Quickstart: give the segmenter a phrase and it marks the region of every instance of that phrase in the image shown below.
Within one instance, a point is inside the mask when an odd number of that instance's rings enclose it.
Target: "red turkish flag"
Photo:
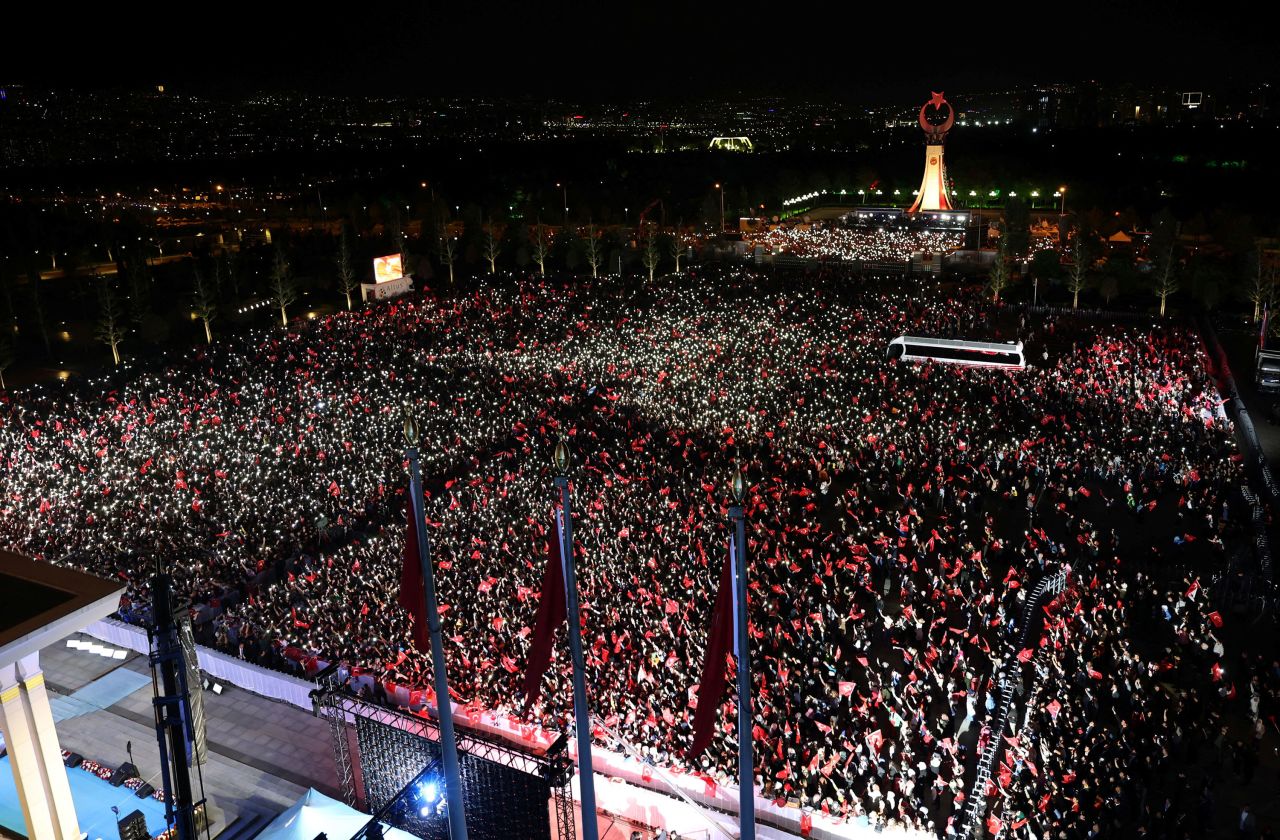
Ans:
[[[733,648],[733,609],[734,605],[731,555],[727,554],[724,560],[714,607],[698,692],[698,701],[693,723],[695,738],[686,756],[689,761],[696,759],[710,743],[713,736],[716,716],[722,702],[727,681],[726,674],[726,660]]]
[[[411,497],[407,497],[406,509],[408,522],[398,602],[412,616],[412,639],[415,647],[421,652],[429,651],[429,638],[425,605],[425,590],[420,560],[416,520]]]
[[[560,518],[557,512],[556,526],[550,536],[548,556],[542,583],[539,605],[532,637],[524,688],[526,700],[526,709],[535,702],[540,692],[540,686],[543,675],[550,662],[555,633],[567,620],[566,594],[562,561],[561,539],[563,534]]]

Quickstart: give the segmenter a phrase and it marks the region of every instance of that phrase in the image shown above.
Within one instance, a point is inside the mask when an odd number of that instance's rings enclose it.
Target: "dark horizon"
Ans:
[[[156,2],[129,9],[86,10],[69,19],[53,6],[30,6],[10,11],[11,32],[30,35],[7,45],[0,63],[0,83],[91,89],[164,85],[169,92],[211,96],[269,91],[400,96],[487,96],[514,99],[542,97],[605,103],[645,98],[661,100],[768,95],[870,102],[915,99],[923,89],[983,90],[1089,80],[1202,88],[1270,82],[1274,75],[1269,33],[1230,9],[1209,17],[1188,3],[1115,5],[1089,2],[1048,18],[1028,16],[1025,6],[990,5],[954,9],[934,19],[920,9],[791,9],[757,4],[717,7],[467,5],[426,3],[394,9],[361,8],[359,16],[334,3],[306,12],[234,2],[216,17],[192,18]]]

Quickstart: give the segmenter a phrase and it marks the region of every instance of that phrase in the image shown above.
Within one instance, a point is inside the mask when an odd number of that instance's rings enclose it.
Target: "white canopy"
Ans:
[[[352,808],[313,789],[309,789],[303,797],[281,814],[257,836],[259,840],[312,840],[323,831],[330,840],[348,840],[369,820],[369,816]],[[385,837],[389,840],[417,840],[416,836],[395,828],[385,828]]]

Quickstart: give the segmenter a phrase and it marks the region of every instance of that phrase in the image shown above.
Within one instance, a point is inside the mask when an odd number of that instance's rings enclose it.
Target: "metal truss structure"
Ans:
[[[343,797],[349,805],[375,810],[386,804],[383,791],[363,776],[372,768],[365,767],[366,759],[352,743],[353,736],[360,742],[358,730],[367,730],[371,724],[393,730],[385,741],[389,751],[399,757],[390,763],[411,767],[423,761],[423,755],[407,744],[418,739],[427,742],[433,750],[438,749],[440,734],[438,722],[426,716],[389,708],[352,695],[340,684],[330,683],[312,693],[316,713],[330,722],[333,746]],[[570,784],[573,764],[566,755],[542,754],[524,750],[501,738],[469,728],[456,720],[455,729],[460,754],[545,780],[553,797],[557,838],[576,837],[575,803]],[[361,783],[357,784],[357,767],[361,770]]]

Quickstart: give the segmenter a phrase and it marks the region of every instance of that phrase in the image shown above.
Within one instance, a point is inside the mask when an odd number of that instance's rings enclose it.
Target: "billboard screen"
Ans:
[[[401,254],[395,254],[374,258],[374,275],[375,283],[383,283],[403,277]]]

